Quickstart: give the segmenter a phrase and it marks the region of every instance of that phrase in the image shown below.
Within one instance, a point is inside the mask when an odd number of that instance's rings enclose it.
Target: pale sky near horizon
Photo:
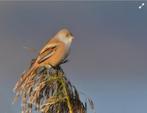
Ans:
[[[91,97],[94,101],[97,113],[147,113],[147,38],[147,2],[143,2],[146,4],[140,9],[138,9],[142,2],[133,1],[131,2],[108,2],[103,2],[0,2],[0,113],[20,113],[20,103],[12,105],[12,98],[14,94],[12,91],[16,81],[20,76],[20,75],[27,67],[32,59],[37,54],[24,49],[25,46],[34,48],[38,51],[48,39],[56,33],[60,28],[65,27],[69,28],[74,35],[75,39],[72,45],[71,53],[69,57],[69,62],[63,65],[64,70],[68,78],[79,90],[84,92]]]

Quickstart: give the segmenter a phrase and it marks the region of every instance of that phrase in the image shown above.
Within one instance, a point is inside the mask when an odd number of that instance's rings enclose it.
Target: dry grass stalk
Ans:
[[[71,84],[64,75],[64,73],[63,71],[59,66],[58,69],[52,68],[48,69],[44,67],[40,67],[32,78],[25,81],[18,80],[18,81],[20,85],[17,86],[15,91],[16,95],[16,99],[17,98],[20,96],[22,100],[22,113],[32,113],[32,111],[37,110],[38,112],[45,113],[86,113],[87,111],[86,103],[85,106],[81,101],[78,92],[74,86],[72,85]]]

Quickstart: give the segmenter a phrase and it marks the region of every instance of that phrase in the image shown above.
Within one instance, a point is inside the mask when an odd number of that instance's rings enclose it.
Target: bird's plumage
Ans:
[[[32,64],[32,65],[27,72],[25,72],[21,78],[16,84],[14,90],[19,90],[21,87],[21,89],[25,86],[27,82],[25,81],[31,80],[35,75],[36,71],[38,68],[39,67],[48,65],[46,66],[52,66],[56,67],[56,66],[60,65],[60,63],[64,61],[68,55],[70,50],[70,48],[72,41],[73,37],[71,33],[68,29],[61,29],[60,31],[55,34],[55,36],[50,39],[40,51],[38,54],[37,58],[35,60]]]

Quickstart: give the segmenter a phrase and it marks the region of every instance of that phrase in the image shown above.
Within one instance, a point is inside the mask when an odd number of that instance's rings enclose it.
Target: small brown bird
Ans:
[[[60,31],[56,33],[54,37],[51,38],[41,50],[38,55],[34,62],[32,64],[28,71],[24,73],[22,77],[20,79],[16,84],[14,90],[15,91],[20,89],[21,86],[21,90],[23,88],[22,84],[31,79],[34,75],[34,74],[38,68],[39,67],[43,66],[48,67],[53,67],[51,66],[55,67],[61,64],[67,57],[69,53],[71,44],[73,39],[74,39],[74,38],[71,32],[67,29],[61,29]]]

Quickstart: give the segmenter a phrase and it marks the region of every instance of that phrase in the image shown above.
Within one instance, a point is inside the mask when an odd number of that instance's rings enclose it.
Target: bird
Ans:
[[[20,88],[23,89],[23,87],[27,84],[23,84],[27,81],[32,79],[30,78],[33,78],[34,74],[37,70],[39,67],[44,66],[49,68],[58,66],[64,62],[68,56],[70,52],[71,45],[73,41],[74,37],[70,31],[66,28],[64,28],[60,30],[51,38],[50,38],[40,51],[35,59],[28,70],[25,72],[23,74],[19,81],[18,80],[13,90],[16,91],[20,89]]]

